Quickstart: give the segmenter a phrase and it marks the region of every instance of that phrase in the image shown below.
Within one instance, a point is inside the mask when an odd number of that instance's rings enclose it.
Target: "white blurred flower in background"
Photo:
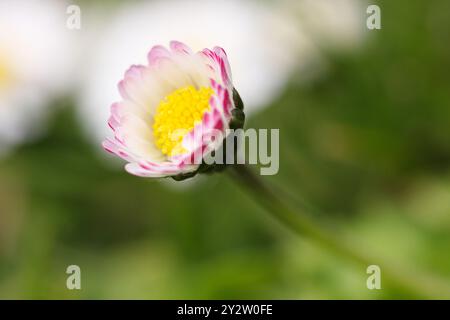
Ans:
[[[124,4],[112,13],[93,8],[84,10],[89,16],[84,15],[85,34],[89,55],[85,57],[84,62],[79,104],[80,119],[89,137],[102,155],[100,144],[109,133],[108,120],[111,101],[119,100],[117,82],[123,78],[123,72],[132,64],[146,64],[146,54],[152,46],[158,43],[167,45],[170,40],[179,39],[196,50],[218,45],[225,48],[233,71],[233,80],[243,99],[247,116],[266,107],[277,99],[293,75],[298,84],[307,83],[326,71],[327,65],[325,50],[352,51],[360,45],[364,37],[365,0],[284,0],[278,1],[234,0],[158,0],[149,2],[136,2]],[[203,177],[173,183],[169,180],[163,180],[168,187],[183,190]],[[112,160],[103,162],[117,164],[116,168],[120,168],[119,163]]]
[[[296,16],[298,21],[302,26],[309,37],[320,49],[341,50],[347,51],[356,49],[362,42],[366,31],[366,9],[369,3],[365,0],[284,0],[286,6],[292,14]]]
[[[0,0],[0,155],[4,153],[14,145],[34,137],[42,126],[49,104],[49,100],[66,88],[71,79],[70,70],[74,45],[66,27],[66,7],[63,1],[51,0]]]
[[[110,131],[106,125],[109,114],[110,102],[120,98],[117,93],[117,82],[123,78],[123,72],[132,64],[145,64],[146,54],[152,46],[158,43],[167,45],[171,39],[179,39],[197,51],[207,47],[222,46],[226,51],[233,69],[234,82],[244,100],[246,114],[267,105],[278,95],[288,80],[291,71],[304,62],[309,61],[314,54],[314,47],[301,29],[279,5],[264,2],[229,0],[217,1],[197,0],[174,0],[168,1],[139,2],[123,5],[113,18],[109,19],[101,32],[95,37],[97,42],[89,52],[94,55],[88,66],[80,101],[82,122],[98,145]]]
[[[95,144],[99,145],[108,133],[107,121],[109,113],[110,101],[118,99],[116,87],[125,70],[132,64],[145,63],[146,53],[156,43],[167,44],[170,40],[179,39],[196,50],[219,45],[226,49],[233,71],[233,78],[245,103],[246,115],[267,106],[276,99],[294,73],[300,81],[308,81],[325,69],[326,63],[322,50],[353,50],[362,42],[364,28],[365,0],[286,0],[282,1],[222,0],[213,1],[201,0],[159,0],[148,2],[136,2],[123,4],[112,17],[90,9],[92,24],[98,32],[91,34],[89,57],[85,57],[86,65],[80,100],[80,112],[82,123]]]

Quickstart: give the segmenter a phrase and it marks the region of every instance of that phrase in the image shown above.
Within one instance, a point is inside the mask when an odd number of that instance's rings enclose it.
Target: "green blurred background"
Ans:
[[[376,299],[421,297],[415,293],[398,291],[388,286],[372,291],[366,288],[366,270],[292,233],[270,217],[225,174],[209,176],[189,187],[175,188],[151,179],[138,178],[104,165],[104,161],[82,132],[75,114],[75,99],[69,97],[55,101],[49,129],[41,139],[21,146],[0,161],[0,298],[177,299],[245,298],[278,299]],[[343,55],[329,52],[329,73],[311,84],[300,84],[295,74],[279,99],[270,107],[250,118],[246,126],[257,128],[280,128],[280,171],[278,175],[263,178],[267,183],[283,186],[291,195],[314,205],[319,210],[314,219],[323,221],[356,242],[368,253],[388,259],[401,268],[421,271],[450,284],[450,41],[450,1],[376,1],[382,7],[382,30],[371,32],[366,45],[360,51]],[[66,267],[72,264],[80,265],[82,273],[82,290],[66,290]]]

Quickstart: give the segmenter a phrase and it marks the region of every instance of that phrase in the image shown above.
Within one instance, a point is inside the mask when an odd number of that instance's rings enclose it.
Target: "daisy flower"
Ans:
[[[0,5],[0,153],[4,153],[16,144],[33,137],[43,124],[49,100],[67,87],[72,54],[71,45],[71,39],[66,28],[66,9],[61,2],[49,0],[1,0]]]
[[[242,127],[244,118],[242,102],[232,83],[231,70],[226,53],[222,48],[204,49],[196,53],[183,43],[172,40],[168,49],[162,46],[155,46],[148,52],[148,65],[133,65],[125,72],[124,79],[117,84],[122,100],[111,105],[111,114],[108,122],[115,135],[103,142],[103,147],[108,151],[130,162],[124,167],[129,173],[144,177],[164,177],[171,176],[178,180],[193,176],[202,166],[202,159],[205,155],[221,147],[227,129]],[[221,139],[212,141],[211,136],[218,137],[218,131]]]

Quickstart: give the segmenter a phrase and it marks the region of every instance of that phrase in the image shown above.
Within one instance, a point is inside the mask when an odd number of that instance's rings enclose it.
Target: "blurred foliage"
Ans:
[[[292,234],[274,221],[249,198],[239,190],[226,174],[201,177],[192,183],[175,184],[130,176],[120,169],[99,146],[92,146],[80,128],[72,98],[55,101],[55,109],[50,128],[39,140],[22,147],[0,162],[0,298],[321,298],[404,298],[412,296],[389,288],[378,291],[367,291],[365,271]],[[283,94],[273,105],[250,119],[246,126],[260,128],[280,128],[280,173],[265,180],[285,189],[289,197],[302,198],[319,208],[318,217],[354,238],[365,251],[381,255],[408,269],[420,269],[450,282],[450,90],[448,72],[450,65],[450,26],[448,1],[389,1],[377,1],[382,9],[382,30],[369,32],[366,46],[358,52],[346,56],[330,52],[327,76],[307,85],[301,84],[295,75]],[[82,271],[82,291],[70,291],[65,288],[66,266],[78,264]]]

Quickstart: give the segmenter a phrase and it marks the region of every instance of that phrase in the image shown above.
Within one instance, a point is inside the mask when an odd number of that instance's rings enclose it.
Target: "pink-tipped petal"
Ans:
[[[226,53],[221,47],[214,47],[214,51],[218,57],[218,60],[220,67],[221,72],[222,80],[226,86],[230,85],[232,81],[231,70]]]
[[[150,66],[157,66],[164,60],[171,59],[171,54],[165,47],[161,46],[157,45],[159,46],[154,46],[150,51],[148,55],[148,61]]]
[[[170,49],[175,53],[185,55],[192,55],[193,53],[191,49],[188,46],[181,42],[177,41],[171,41],[170,44]]]

